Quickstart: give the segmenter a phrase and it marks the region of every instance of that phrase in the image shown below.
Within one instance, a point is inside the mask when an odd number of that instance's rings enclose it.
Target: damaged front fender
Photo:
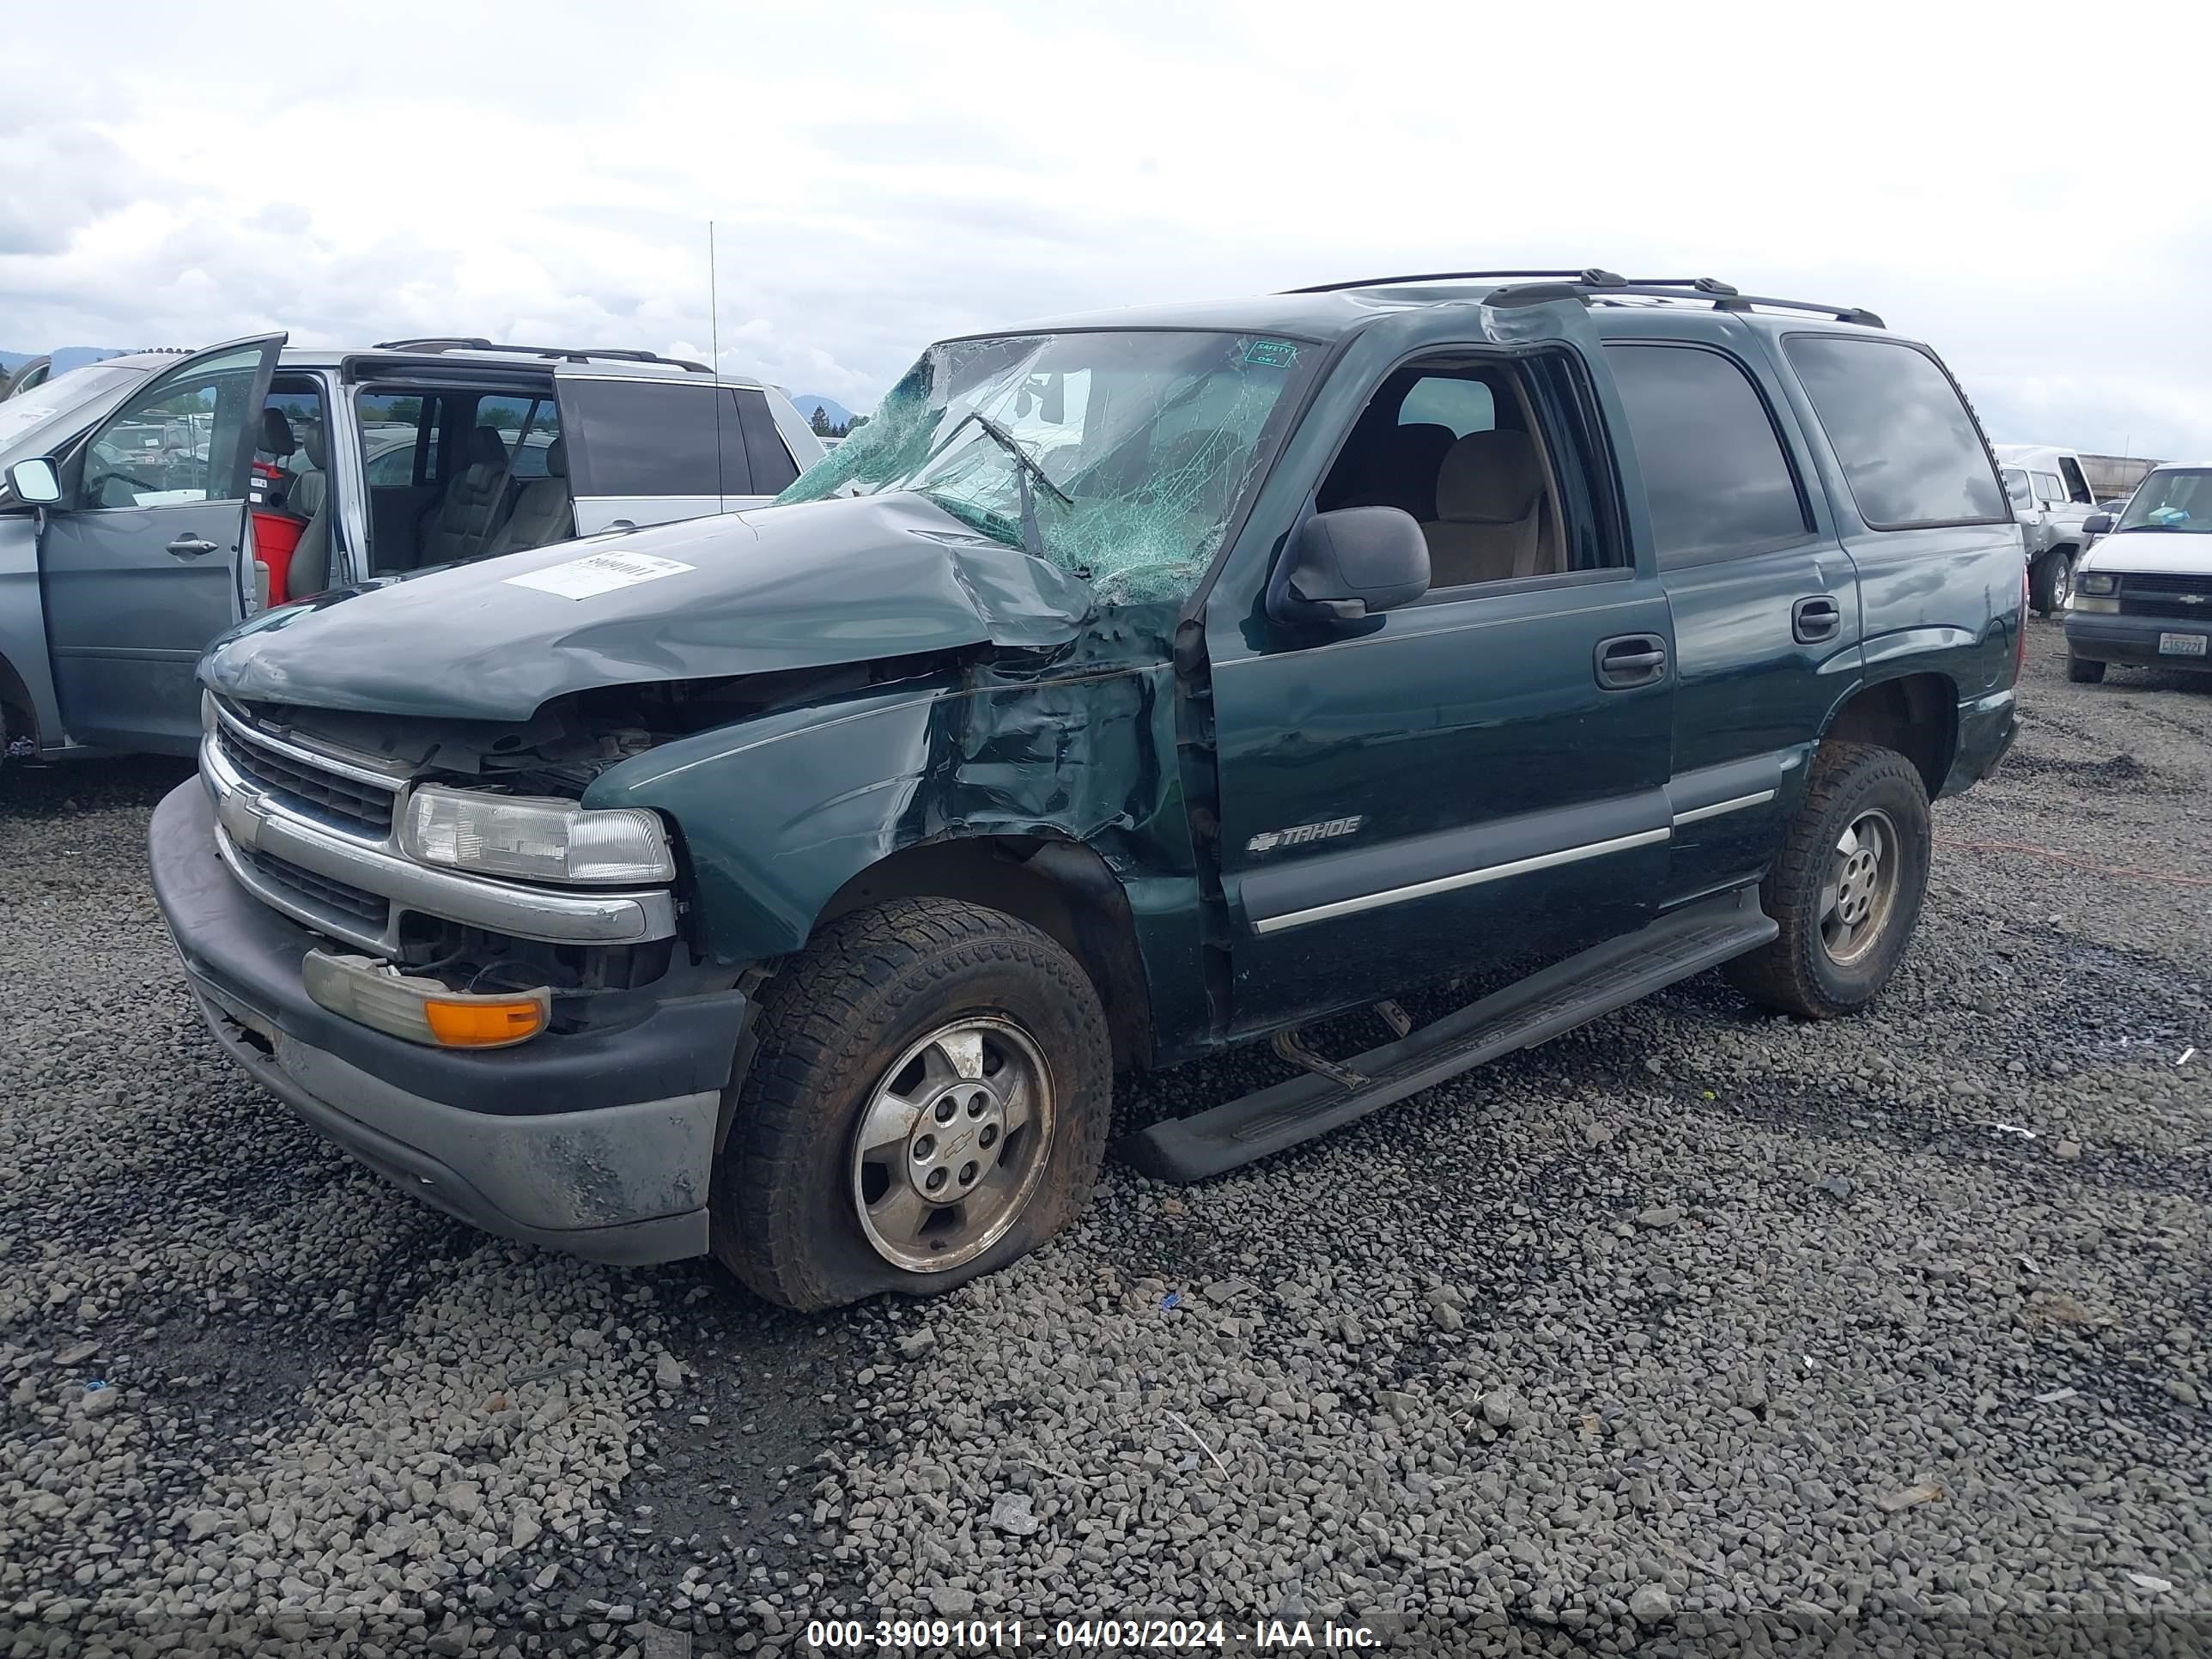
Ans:
[[[605,772],[584,796],[586,806],[641,806],[664,812],[678,825],[703,919],[702,946],[722,963],[752,963],[802,947],[830,901],[855,876],[907,848],[969,836],[1042,837],[1089,845],[1118,876],[1195,889],[1191,842],[1176,772],[1172,671],[1164,660],[1025,679],[983,666],[854,697],[836,707],[792,709],[663,744]]]

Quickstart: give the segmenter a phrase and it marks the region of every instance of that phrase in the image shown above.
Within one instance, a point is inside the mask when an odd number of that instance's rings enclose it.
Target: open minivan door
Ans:
[[[52,378],[53,368],[51,357],[42,356],[29,359],[17,369],[12,376],[0,380],[0,402],[3,402],[27,392]]]
[[[243,615],[252,550],[247,511],[250,469],[271,377],[286,335],[276,333],[231,341],[185,358],[153,378],[57,459],[60,498],[46,507],[38,542],[42,599],[49,650],[63,724],[75,743],[135,751],[192,753],[200,733],[194,667],[206,645]]]

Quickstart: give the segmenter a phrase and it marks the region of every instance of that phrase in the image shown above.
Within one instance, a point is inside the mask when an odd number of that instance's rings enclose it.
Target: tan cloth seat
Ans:
[[[1543,474],[1533,441],[1522,432],[1499,429],[1472,433],[1459,440],[1445,455],[1437,479],[1437,518],[1421,526],[1431,552],[1432,589],[1547,573],[1557,566],[1543,533]]]
[[[468,438],[467,465],[453,477],[439,503],[422,525],[416,562],[418,568],[474,556],[483,550],[504,499],[509,471],[507,447],[499,433],[488,426],[471,428]]]
[[[498,554],[540,547],[571,538],[574,535],[572,504],[567,482],[564,439],[556,438],[547,447],[544,456],[548,476],[524,483],[510,515],[494,538],[489,552]]]
[[[330,502],[324,429],[319,423],[308,422],[298,433],[300,446],[311,465],[294,475],[287,496],[287,512],[307,520],[293,550],[286,585],[289,598],[305,598],[325,590],[329,585]]]

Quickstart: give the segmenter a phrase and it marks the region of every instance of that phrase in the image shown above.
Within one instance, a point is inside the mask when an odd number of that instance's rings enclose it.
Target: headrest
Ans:
[[[319,471],[326,468],[326,447],[325,430],[319,422],[310,422],[303,426],[299,434],[300,447],[305,453],[313,468]]]
[[[1470,434],[1458,441],[1445,455],[1437,478],[1438,518],[1446,521],[1504,524],[1519,522],[1533,512],[1541,489],[1541,477],[1533,442],[1526,433],[1497,429]]]
[[[500,434],[491,427],[479,426],[471,429],[467,454],[469,465],[501,468],[507,463],[508,453]]]
[[[270,406],[262,411],[260,449],[280,460],[290,455],[295,447],[293,431],[288,418],[283,410]]]
[[[1394,445],[1397,466],[1411,473],[1433,478],[1456,440],[1451,428],[1438,422],[1408,423],[1396,428]]]
[[[567,473],[565,437],[556,437],[548,447],[545,454],[545,465],[547,476],[558,478],[566,478]]]

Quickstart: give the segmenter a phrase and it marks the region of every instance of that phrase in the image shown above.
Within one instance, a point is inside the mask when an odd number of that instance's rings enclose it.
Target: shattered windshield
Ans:
[[[933,345],[884,399],[877,413],[776,498],[779,505],[888,490],[915,490],[973,529],[1089,580],[1104,603],[1181,599],[1189,592],[1218,548],[1245,491],[1258,477],[1273,442],[1274,417],[1291,406],[1284,393],[1304,374],[1311,347],[1259,336],[1126,330],[1002,337]]]
[[[2171,469],[2154,471],[2137,488],[2118,523],[2118,531],[2152,530],[2212,534],[2212,469]]]

